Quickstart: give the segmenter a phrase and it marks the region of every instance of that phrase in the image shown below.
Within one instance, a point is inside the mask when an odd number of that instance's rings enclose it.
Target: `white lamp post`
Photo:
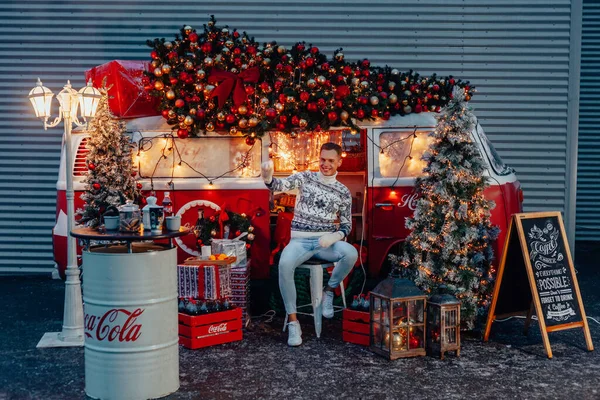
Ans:
[[[50,113],[53,94],[48,88],[44,87],[39,78],[37,84],[30,92],[28,97],[32,103],[36,116],[44,120],[44,129],[55,127],[64,119],[64,136],[66,171],[66,193],[68,226],[67,247],[68,254],[66,272],[64,312],[62,331],[57,333],[46,333],[36,347],[58,347],[83,346],[83,306],[76,251],[76,241],[70,234],[74,224],[74,196],[72,172],[71,135],[72,123],[81,126],[85,126],[85,118],[94,118],[101,95],[99,91],[93,87],[90,79],[87,85],[78,92],[72,88],[69,80],[60,93],[56,96],[60,104],[59,114],[53,122],[48,123]],[[79,107],[84,123],[80,122],[76,116]]]

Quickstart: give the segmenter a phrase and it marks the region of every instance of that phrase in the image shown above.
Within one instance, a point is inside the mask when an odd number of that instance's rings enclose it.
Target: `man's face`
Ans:
[[[342,159],[335,150],[322,150],[320,156],[319,165],[321,173],[326,176],[332,176],[336,173],[338,168],[342,163]]]

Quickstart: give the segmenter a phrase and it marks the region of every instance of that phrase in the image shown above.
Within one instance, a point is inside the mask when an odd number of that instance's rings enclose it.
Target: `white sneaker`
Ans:
[[[333,301],[334,297],[334,292],[325,290],[323,291],[322,302],[322,316],[328,319],[332,318],[334,315]]]
[[[298,321],[292,321],[287,324],[288,333],[289,333],[287,345],[295,347],[296,346],[300,346],[302,343],[302,339],[301,337],[302,333],[300,325]]]

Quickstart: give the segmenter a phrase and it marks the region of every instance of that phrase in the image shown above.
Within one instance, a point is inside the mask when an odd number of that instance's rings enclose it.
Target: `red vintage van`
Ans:
[[[139,175],[144,191],[154,190],[160,202],[166,191],[170,191],[175,213],[182,215],[182,224],[194,226],[200,211],[205,218],[224,208],[247,215],[255,229],[255,239],[251,250],[252,276],[255,280],[268,278],[272,248],[285,244],[289,216],[276,213],[289,211],[294,200],[278,201],[273,210],[269,192],[260,178],[260,164],[271,156],[274,160],[276,175],[283,176],[305,169],[317,170],[320,144],[329,141],[340,143],[346,153],[337,178],[349,188],[354,197],[353,212],[354,228],[349,240],[363,246],[368,274],[372,278],[383,277],[387,272],[384,267],[389,252],[397,252],[408,234],[404,225],[406,217],[412,216],[416,202],[414,187],[415,178],[420,175],[425,164],[421,157],[429,142],[428,135],[436,126],[435,113],[421,113],[361,124],[360,133],[342,129],[293,135],[272,131],[252,146],[247,145],[245,137],[214,133],[196,138],[174,139],[177,148],[164,153],[171,129],[160,116],[128,120],[127,126],[134,148],[133,156],[139,169]],[[484,195],[497,204],[492,213],[492,223],[499,226],[501,232],[494,248],[497,260],[502,249],[511,215],[522,211],[523,192],[513,170],[505,165],[487,138],[481,126],[477,125],[471,134],[486,163],[490,184]],[[58,269],[63,276],[66,263],[66,209],[64,169],[64,157],[61,157],[61,174],[57,183],[57,223],[53,232],[54,254]],[[75,209],[81,207],[82,180],[87,170],[85,162],[87,134],[82,130],[73,134]],[[193,234],[177,241],[179,261],[199,253]],[[179,166],[180,157],[186,161]],[[413,135],[410,140],[399,140]]]

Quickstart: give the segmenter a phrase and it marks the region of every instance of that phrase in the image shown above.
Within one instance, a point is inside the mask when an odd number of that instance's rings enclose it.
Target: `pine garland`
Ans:
[[[406,226],[411,232],[406,241],[403,256],[390,256],[392,263],[403,275],[412,277],[417,285],[429,294],[439,293],[442,286],[461,301],[461,319],[468,329],[474,329],[478,317],[483,315],[489,304],[494,270],[492,266],[493,253],[491,242],[497,238],[499,229],[490,222],[491,209],[495,207],[494,202],[485,199],[483,193],[488,184],[484,176],[485,164],[477,147],[470,135],[476,124],[476,118],[466,104],[463,90],[454,90],[452,100],[437,117],[438,125],[430,135],[435,140],[422,158],[427,161],[425,176],[416,180],[416,191],[419,197],[413,218],[407,219]]]
[[[108,103],[108,89],[104,84],[100,90],[102,94],[97,110],[96,117],[89,122],[88,127],[89,138],[86,147],[89,151],[86,158],[88,172],[84,181],[86,189],[80,198],[85,202],[83,209],[77,209],[78,223],[95,228],[102,224],[102,216],[109,207],[124,204],[127,199],[139,200],[140,194],[134,178],[136,174],[132,161],[131,154],[130,140],[125,134],[125,122],[115,118],[111,112]]]

